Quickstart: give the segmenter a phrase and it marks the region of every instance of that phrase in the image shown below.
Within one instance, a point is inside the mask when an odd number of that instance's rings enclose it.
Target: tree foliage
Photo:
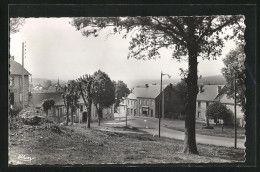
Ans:
[[[172,57],[178,60],[184,59],[188,61],[188,72],[186,81],[187,85],[187,110],[185,124],[185,135],[183,152],[197,154],[195,127],[196,103],[196,99],[198,91],[197,81],[198,79],[197,73],[198,57],[202,57],[204,59],[214,59],[222,53],[222,49],[224,45],[224,40],[233,39],[239,42],[243,42],[243,35],[245,27],[243,21],[244,21],[244,17],[240,15],[219,16],[193,16],[189,17],[183,16],[171,16],[155,17],[151,16],[143,17],[90,17],[86,18],[82,17],[73,19],[71,23],[76,29],[81,31],[84,36],[88,36],[92,35],[95,37],[99,35],[100,31],[106,28],[112,28],[111,34],[124,33],[123,39],[127,37],[127,35],[131,35],[131,39],[129,49],[128,58],[144,59],[155,59],[160,57],[159,49],[163,48],[170,48],[172,51]]]
[[[93,86],[93,76],[89,75],[85,75],[77,79],[78,85],[79,83],[79,88],[80,94],[83,100],[85,105],[87,108],[88,117],[87,120],[87,124],[88,128],[90,128],[91,112],[91,108],[93,100],[93,91],[94,93]]]
[[[25,23],[25,19],[23,18],[10,18],[10,26],[9,24],[10,29],[10,33],[13,34],[19,32],[20,28],[20,26],[21,26]]]
[[[175,91],[176,89],[177,94],[180,98],[181,102],[179,102],[185,106],[183,107],[185,107],[183,112],[185,115],[185,111],[187,104],[188,92],[186,91],[188,91],[186,82],[183,80],[182,81],[176,84],[176,86],[174,86]]]
[[[65,86],[64,89],[64,93],[62,95],[62,99],[63,97],[64,104],[66,108],[66,114],[67,116],[66,125],[68,125],[69,115],[69,110],[71,110],[71,122],[73,125],[73,114],[75,111],[79,106],[79,97],[80,99],[79,87],[78,83],[74,80],[70,80]]]
[[[122,81],[119,80],[117,83],[114,83],[115,87],[115,97],[116,95],[115,109],[118,107],[120,102],[121,102],[122,98],[123,97],[124,97],[130,94],[130,91],[126,84]]]
[[[231,115],[232,117],[232,111],[230,110],[224,105],[220,102],[215,102],[211,104],[207,107],[206,112],[206,114],[207,118],[212,119],[217,122],[217,119],[222,119],[224,122],[224,124],[226,120],[230,118]]]
[[[226,67],[222,68],[222,73],[226,79],[226,88],[227,86],[226,93],[229,98],[235,98],[235,92],[234,88],[235,78],[236,76],[236,94],[237,92],[236,98],[237,102],[241,107],[244,112],[245,108],[245,68],[244,63],[245,59],[245,55],[244,51],[243,46],[239,46],[235,49],[230,51],[227,55],[223,60],[225,66]]]
[[[93,102],[98,112],[98,117],[99,123],[100,125],[100,120],[103,116],[102,111],[103,109],[108,107],[114,104],[115,102],[115,88],[113,83],[109,77],[106,73],[99,70],[93,74]]]
[[[48,110],[52,108],[53,106],[54,108],[55,102],[51,97],[51,99],[47,99],[43,100],[42,105],[43,110],[45,111],[47,116],[48,116]]]

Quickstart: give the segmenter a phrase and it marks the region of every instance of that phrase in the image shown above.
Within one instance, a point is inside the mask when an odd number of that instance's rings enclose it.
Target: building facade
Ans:
[[[133,116],[138,116],[157,117],[157,119],[161,110],[162,112],[162,117],[164,118],[165,111],[166,112],[177,112],[179,108],[179,97],[176,95],[174,90],[172,84],[162,86],[162,93],[160,93],[160,85],[154,85],[156,84],[148,85],[150,84],[145,84],[145,86],[143,86],[135,87],[132,91],[127,97],[127,98],[122,100],[119,107],[119,113],[121,114],[125,114]],[[161,99],[160,98],[162,95],[162,102]]]
[[[214,85],[204,84],[200,84],[199,87],[199,92],[197,96],[196,107],[196,119],[206,121],[206,111],[208,107],[211,103],[217,102],[217,101],[222,103],[223,104],[234,113],[234,99],[230,98],[228,98],[224,91],[225,87],[225,85]],[[244,127],[244,114],[240,105],[237,105],[236,107],[237,113],[237,117],[239,126]]]
[[[62,98],[62,93],[64,92],[38,92],[36,93],[32,93],[32,97],[29,103],[30,106],[33,107],[40,109],[42,108],[42,103],[45,99],[49,99],[52,98],[55,102],[55,104],[53,108],[48,111],[48,115],[53,117],[57,122],[62,122],[66,120],[66,108],[64,104],[64,102]],[[87,120],[87,109],[82,98],[80,98],[79,101],[79,106],[73,114],[73,121],[76,122],[86,122]],[[110,106],[110,107],[103,109],[103,118],[106,119],[113,119],[114,117],[114,105]],[[91,115],[91,121],[97,121],[97,112],[96,108],[93,103],[90,110],[92,110]],[[69,108],[69,118],[71,118],[71,112]],[[41,111],[42,115],[47,115],[42,111]]]
[[[13,55],[10,60],[10,74],[9,78],[10,82],[9,88],[10,92],[10,97],[9,95],[10,100],[10,104],[13,110],[18,110],[22,109],[23,93],[23,89],[22,84],[23,86],[22,79],[22,69],[24,72],[24,105],[25,107],[28,106],[30,96],[29,91],[29,78],[30,74],[26,69],[22,67],[22,65],[15,61],[14,60]]]

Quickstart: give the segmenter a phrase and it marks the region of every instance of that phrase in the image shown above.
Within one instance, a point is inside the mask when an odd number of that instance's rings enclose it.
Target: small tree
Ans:
[[[91,114],[91,107],[93,100],[93,76],[89,75],[84,75],[86,76],[80,77],[77,81],[79,85],[79,88],[80,94],[83,100],[85,105],[87,108],[88,117],[87,120],[87,128],[90,128]]]
[[[69,108],[71,111],[71,122],[73,125],[73,114],[75,111],[79,106],[79,105],[78,101],[80,97],[79,94],[78,83],[74,80],[70,80],[64,88],[65,91],[64,92],[62,95],[63,101],[64,99],[64,104],[66,108],[66,117],[67,115],[66,125],[68,125],[69,115]]]
[[[102,111],[103,109],[108,107],[112,105],[115,101],[115,88],[113,83],[109,77],[106,73],[99,70],[93,74],[93,102],[97,110],[98,114],[98,124],[100,127],[100,121],[103,116]]]
[[[119,104],[122,99],[122,97],[125,97],[125,95],[129,95],[130,93],[130,91],[126,84],[122,81],[119,80],[116,84],[115,82],[115,90],[116,88],[115,92],[116,96],[115,109],[119,106]]]
[[[215,102],[211,104],[207,107],[206,113],[206,117],[209,119],[213,119],[217,125],[217,120],[220,119],[222,119],[224,122],[225,124],[226,119],[228,119],[232,114],[231,110],[227,109],[227,107],[223,104],[219,102]]]
[[[48,110],[52,108],[53,106],[54,108],[55,102],[51,97],[51,99],[47,99],[43,100],[42,106],[44,111],[45,111],[45,112],[48,117]]]

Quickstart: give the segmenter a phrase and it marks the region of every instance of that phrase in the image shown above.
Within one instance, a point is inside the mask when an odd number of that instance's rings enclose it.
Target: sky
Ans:
[[[127,59],[128,49],[130,37],[123,39],[121,35],[114,35],[107,37],[108,29],[102,32],[101,36],[95,38],[82,36],[81,32],[76,30],[76,28],[69,24],[70,18],[27,18],[24,24],[18,33],[10,35],[10,54],[14,57],[17,62],[21,63],[22,59],[22,42],[26,42],[26,47],[25,68],[32,74],[32,78],[41,78],[67,80],[75,79],[85,74],[92,74],[99,69],[107,73],[112,80],[123,80],[160,79],[160,75],[161,71],[168,74],[173,78],[180,78],[180,72],[179,68],[187,69],[188,65],[186,61],[179,62],[171,58],[171,50],[163,49],[160,51],[161,55],[161,59],[151,60],[147,60]],[[198,75],[206,76],[221,75],[221,69],[224,65],[222,60],[231,49],[235,48],[235,44],[230,41],[225,43],[225,46],[222,51],[222,55],[215,60],[203,60],[198,57]]]

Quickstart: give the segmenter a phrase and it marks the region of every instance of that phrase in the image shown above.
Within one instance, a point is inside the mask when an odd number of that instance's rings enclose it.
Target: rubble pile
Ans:
[[[26,132],[32,132],[37,129],[37,130],[41,130],[42,129],[46,130],[46,129],[58,134],[64,133],[63,132],[59,125],[53,120],[49,117],[48,117],[44,114],[42,114],[40,110],[30,107],[23,109],[17,116],[16,116],[11,119],[9,124],[10,128],[11,135],[17,135],[17,133]]]

